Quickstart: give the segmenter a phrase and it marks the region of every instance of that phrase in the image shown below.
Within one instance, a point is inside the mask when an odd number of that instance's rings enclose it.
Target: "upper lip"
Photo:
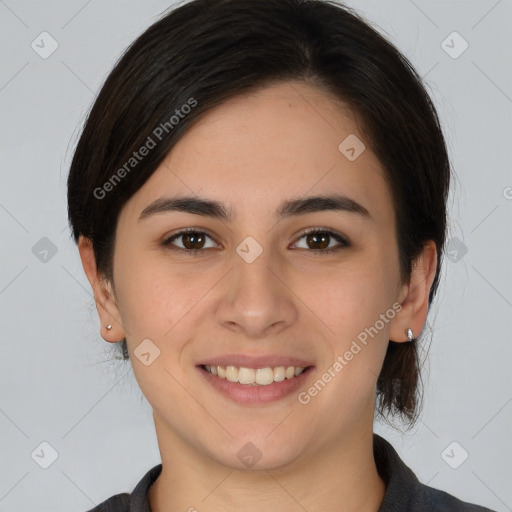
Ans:
[[[295,357],[276,355],[254,356],[250,356],[239,354],[232,354],[213,357],[201,362],[198,366],[204,365],[213,366],[226,366],[231,365],[239,367],[253,368],[257,369],[260,368],[271,367],[273,368],[281,366],[287,367],[290,366],[301,367],[305,368],[312,365],[311,363],[302,359]]]

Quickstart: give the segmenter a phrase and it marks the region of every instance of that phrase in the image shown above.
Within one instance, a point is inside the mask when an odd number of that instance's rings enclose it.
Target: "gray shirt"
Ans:
[[[487,508],[464,502],[445,492],[432,488],[420,483],[414,473],[406,466],[390,443],[374,433],[374,456],[379,474],[386,484],[386,490],[384,498],[378,512],[495,512]],[[111,497],[88,512],[151,512],[148,499],[148,490],[161,473],[162,465],[159,464],[148,471],[136,486],[131,494],[123,493]]]

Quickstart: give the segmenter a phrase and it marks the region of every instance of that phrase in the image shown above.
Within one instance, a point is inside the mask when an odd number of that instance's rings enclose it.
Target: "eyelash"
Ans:
[[[307,235],[319,233],[326,235],[340,243],[341,245],[333,248],[325,249],[310,249],[307,251],[317,255],[323,255],[332,253],[340,250],[344,248],[348,248],[351,244],[342,236],[328,229],[314,228],[304,232],[297,238],[297,242]],[[203,234],[213,239],[213,237],[206,232],[194,229],[195,228],[188,228],[190,229],[183,230],[173,235],[162,242],[162,245],[169,248],[174,251],[194,256],[199,256],[201,252],[204,252],[204,249],[185,249],[172,245],[172,241],[186,234],[192,233],[197,234]]]

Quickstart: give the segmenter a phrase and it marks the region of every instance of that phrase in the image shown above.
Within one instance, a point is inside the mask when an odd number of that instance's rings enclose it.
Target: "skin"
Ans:
[[[163,470],[150,492],[151,510],[258,511],[263,507],[276,511],[328,510],[377,511],[386,489],[377,472],[371,447],[376,383],[389,340],[405,343],[408,326],[418,336],[427,318],[428,296],[436,269],[435,244],[430,241],[414,265],[410,283],[400,283],[394,209],[381,164],[369,147],[354,161],[349,161],[337,148],[350,133],[366,141],[349,110],[322,91],[302,83],[290,82],[269,86],[257,92],[232,99],[210,111],[178,142],[162,165],[125,205],[118,219],[114,257],[114,284],[98,274],[90,242],[82,237],[78,246],[84,269],[93,289],[105,341],[116,342],[126,336],[134,374],[153,411]],[[346,351],[358,334],[374,324],[396,302],[402,309],[307,405],[300,404],[296,393],[269,404],[245,407],[226,398],[204,382],[196,365],[205,358],[231,353],[256,355],[282,354],[304,358],[315,366],[302,390],[306,390]],[[222,201],[236,215],[232,223],[185,212],[164,212],[139,221],[140,212],[155,199],[180,193]],[[329,194],[334,191],[350,197],[368,209],[371,219],[345,211],[321,211],[275,221],[274,212],[283,201],[307,195]],[[200,256],[177,253],[161,242],[185,227],[208,230]],[[314,253],[322,244],[301,234],[307,228],[326,228],[347,238],[351,245],[329,254]],[[263,253],[249,265],[234,249],[249,235],[261,245]],[[144,366],[132,353],[148,337],[161,351],[151,366]],[[236,454],[249,441],[257,447],[263,456],[249,471]],[[174,245],[184,248],[187,238],[175,238]],[[334,238],[328,238],[329,247],[341,246]]]

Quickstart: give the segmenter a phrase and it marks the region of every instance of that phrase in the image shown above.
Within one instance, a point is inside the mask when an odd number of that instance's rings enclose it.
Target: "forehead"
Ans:
[[[393,216],[391,200],[382,166],[369,147],[350,109],[323,92],[305,84],[292,82],[270,86],[256,92],[231,99],[210,111],[182,136],[163,163],[129,202],[132,215],[139,215],[149,202],[158,198],[177,194],[198,195],[225,203],[236,215],[269,216],[285,199],[303,196],[336,193],[345,195],[364,205],[376,219],[390,220]]]

